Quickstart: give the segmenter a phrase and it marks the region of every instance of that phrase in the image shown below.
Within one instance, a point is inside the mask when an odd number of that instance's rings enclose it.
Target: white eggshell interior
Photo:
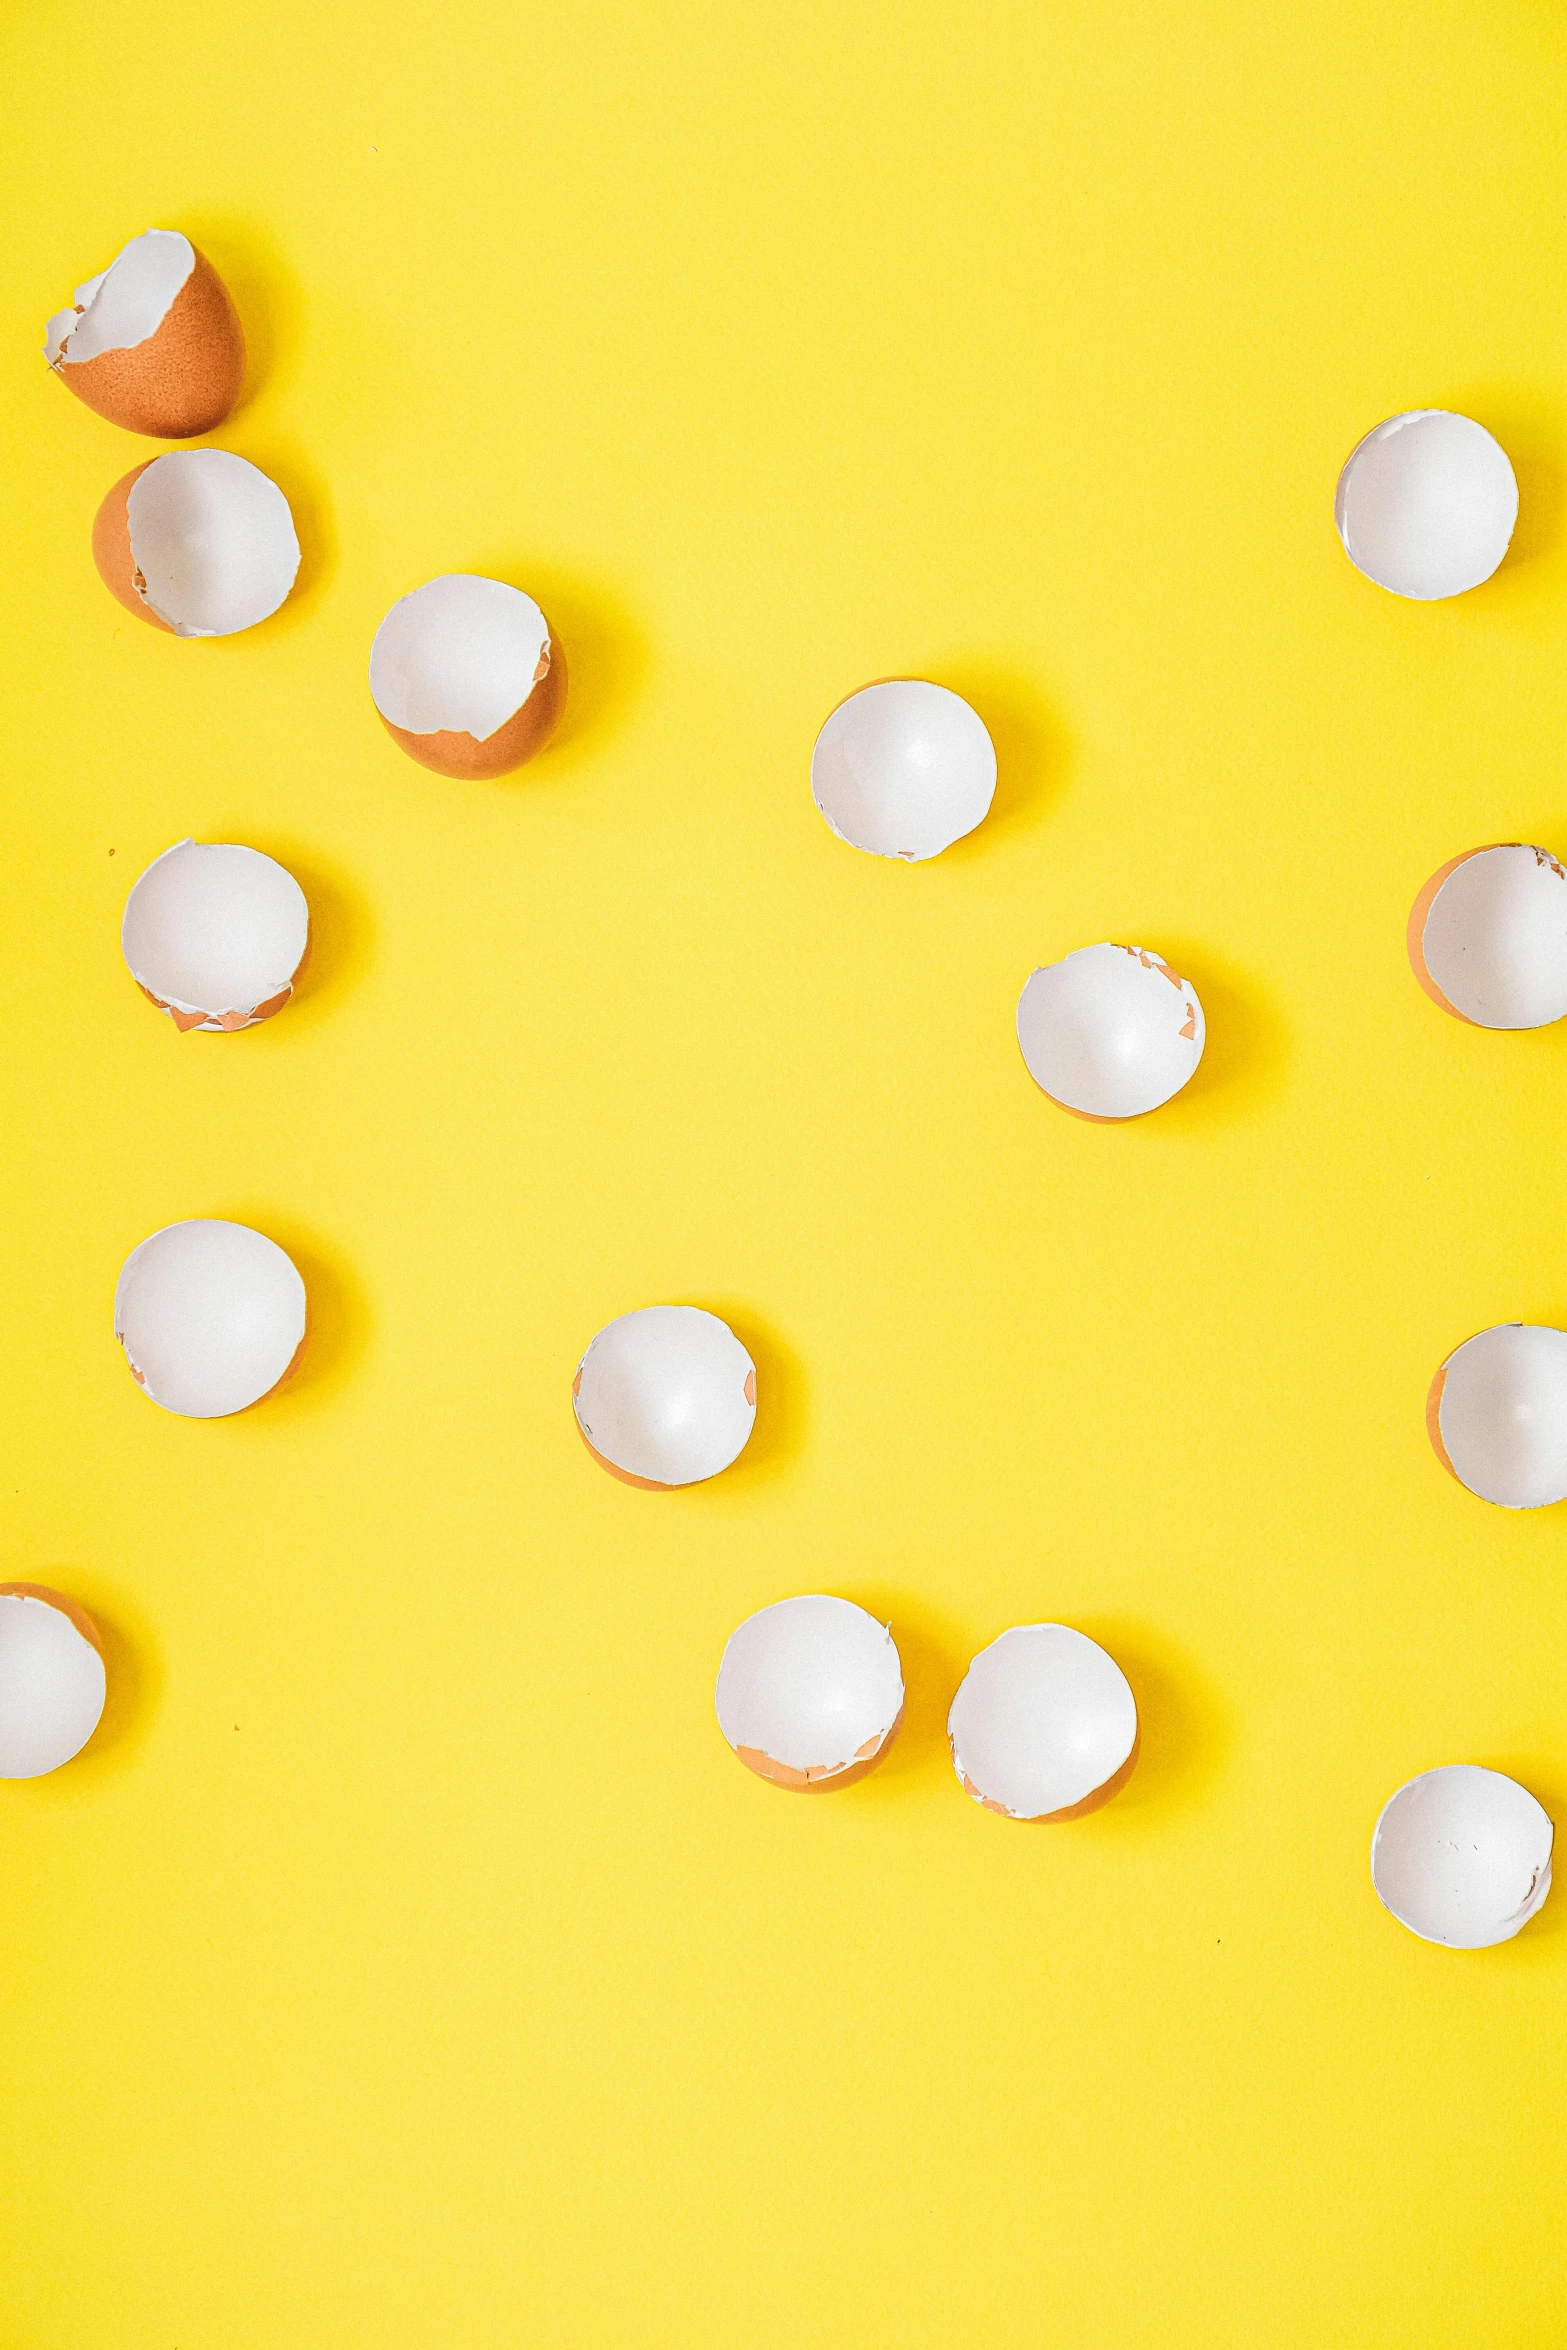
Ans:
[[[625,1472],[670,1487],[710,1478],[731,1464],[749,1439],[755,1421],[755,1370],[750,1356],[726,1323],[706,1310],[686,1305],[657,1305],[622,1315],[597,1333],[581,1361],[575,1407],[582,1430],[596,1451]]]
[[[25,1779],[48,1773],[72,1758],[87,1742],[101,1717],[107,1692],[104,1659],[63,1610],[44,1600],[18,1594],[0,1594],[0,1779]]]
[[[195,251],[184,234],[152,228],[131,239],[107,269],[76,288],[72,304],[49,320],[44,354],[51,365],[83,363],[111,350],[135,347],[156,332],[195,266]]]
[[[550,643],[545,615],[531,597],[507,584],[479,575],[460,573],[440,576],[400,598],[385,616],[372,643],[369,687],[377,708],[392,725],[419,734],[453,730],[485,741],[512,717],[533,690],[541,660]]]
[[[1409,1782],[1388,1801],[1377,1822],[1371,1845],[1371,1874],[1379,1898],[1402,1924],[1422,1939],[1456,1948],[1484,1948],[1511,1938],[1542,1905],[1550,1888],[1553,1823],[1535,1797],[1509,1776],[1477,1765],[1461,1764],[1432,1769]]]
[[[922,680],[894,680],[865,687],[832,712],[817,738],[811,763],[812,798],[833,831],[849,844],[873,854],[916,862],[934,856],[979,825],[991,806],[998,771],[993,743],[979,715],[955,692]]]
[[[756,1612],[731,1635],[720,1663],[714,1700],[720,1726],[731,1747],[757,1749],[794,1770],[832,1772],[849,1767],[886,1740],[905,1702],[901,1666],[890,1629],[857,1605],[839,1597],[819,1594],[785,1599]]]
[[[1567,1332],[1545,1325],[1509,1324],[1490,1328],[1461,1345],[1447,1361],[1437,1419],[1448,1458],[1461,1481],[1483,1499],[1511,1508],[1535,1508],[1567,1499]]]
[[[1010,1628],[974,1658],[951,1706],[948,1727],[956,1772],[985,1798],[1020,1819],[1036,1818],[1080,1803],[1114,1776],[1131,1755],[1137,1736],[1137,1710],[1130,1686],[1113,1658],[1087,1635],[1057,1623]]]
[[[229,451],[206,448],[171,452],[157,458],[138,476],[129,493],[127,512],[133,560],[145,583],[145,600],[183,638],[234,634],[269,617],[286,600],[297,574],[301,554],[290,510],[281,490],[261,470]]]
[[[1432,409],[1407,412],[1383,422],[1359,443],[1344,466],[1336,491],[1335,518],[1347,555],[1366,576],[1391,592],[1417,600],[1436,600],[1464,592],[1491,577],[1507,551],[1518,513],[1518,489],[1511,462],[1491,434],[1475,421],[1454,412]]]
[[[1444,880],[1427,913],[1421,946],[1429,975],[1454,1007],[1481,1026],[1497,1029],[1530,1029],[1567,1017],[1567,870],[1546,851],[1532,846],[1511,844],[1485,848],[1468,857]]]
[[[115,1298],[115,1331],[148,1396],[171,1412],[200,1419],[238,1412],[267,1394],[287,1370],[306,1330],[306,1295],[303,1280],[287,1254],[265,1235],[237,1222],[199,1218],[166,1227],[138,1245],[122,1267]]]
[[[1146,950],[1103,943],[1076,950],[1056,963],[1036,969],[1025,983],[1017,1008],[1017,1034],[1025,1065],[1041,1088],[1066,1106],[1100,1118],[1124,1118],[1146,1113],[1166,1102],[1188,1082],[1201,1060],[1205,1038],[1204,1016],[1194,989]]]
[[[133,976],[163,1002],[214,1018],[231,1011],[249,1012],[290,985],[304,955],[310,926],[303,890],[285,868],[264,854],[239,844],[200,844],[188,839],[163,853],[138,879],[128,898],[122,923],[122,949]]]

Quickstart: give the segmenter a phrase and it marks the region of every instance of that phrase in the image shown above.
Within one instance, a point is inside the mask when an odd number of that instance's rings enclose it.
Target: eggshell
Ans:
[[[656,1305],[622,1315],[596,1334],[579,1364],[572,1390],[579,1432],[600,1464],[625,1482],[648,1489],[667,1490],[704,1480],[729,1467],[747,1443],[755,1421],[756,1375],[752,1359],[725,1322],[706,1310],[686,1305]]]
[[[1510,461],[1489,432],[1467,417],[1437,408],[1396,414],[1364,437],[1347,459],[1336,486],[1335,519],[1346,553],[1362,574],[1389,591],[1416,600],[1441,600],[1475,587],[1494,574],[1508,548],[1518,513],[1518,488]]]
[[[235,634],[271,616],[287,598],[297,575],[301,553],[287,501],[274,483],[256,467],[229,451],[202,449],[168,452],[141,465],[114,485],[102,503],[93,526],[93,557],[106,587],[135,616],[182,638]]]
[[[904,1690],[899,1657],[889,1627],[844,1598],[820,1594],[784,1599],[753,1614],[730,1636],[721,1658],[715,1693],[716,1714],[725,1739],[748,1768],[773,1784],[800,1792],[846,1786],[869,1772],[887,1749],[903,1718]]]
[[[1509,1776],[1477,1765],[1455,1764],[1426,1771],[1403,1786],[1381,1810],[1370,1846],[1371,1875],[1378,1897],[1395,1918],[1419,1938],[1451,1948],[1486,1948],[1510,1939],[1541,1908],[1550,1888],[1554,1825],[1535,1797]]]
[[[985,1808],[1016,1820],[1055,1822],[1081,1817],[1107,1802],[1126,1784],[1137,1761],[1140,1731],[1135,1699],[1123,1673],[1106,1651],[1081,1632],[1061,1624],[1045,1623],[1009,1628],[974,1658],[952,1704],[947,1727],[955,1771],[966,1791]]]
[[[1567,871],[1546,849],[1510,843],[1484,847],[1448,861],[1427,883],[1415,901],[1408,925],[1408,951],[1418,983],[1444,1010],[1467,1023],[1490,1029],[1521,1030],[1540,1027],[1567,1016]]]
[[[535,600],[503,582],[458,572],[440,576],[399,599],[382,620],[372,645],[369,671],[372,699],[390,735],[411,757],[436,772],[456,778],[491,779],[515,769],[543,746],[565,706],[566,672],[563,652]]]
[[[271,1017],[288,1002],[308,951],[309,911],[302,890],[285,868],[261,852],[235,844],[200,844],[188,839],[165,851],[138,879],[128,898],[122,923],[122,949],[133,978],[155,1006],[169,1014],[179,1031],[235,1032]]]
[[[874,683],[849,696],[830,713],[816,740],[811,763],[811,786],[815,805],[837,837],[868,853],[912,862],[932,858],[978,826],[991,806],[998,767],[991,737],[975,711],[954,692],[925,680],[896,679]]]
[[[28,1779],[48,1773],[73,1758],[89,1740],[101,1717],[107,1692],[101,1635],[89,1614],[73,1601],[47,1587],[26,1583],[0,1584],[0,1779]]]
[[[246,1225],[215,1219],[196,1219],[167,1226],[138,1245],[122,1267],[115,1295],[115,1332],[134,1376],[150,1399],[175,1414],[199,1418],[226,1416],[244,1410],[278,1388],[297,1364],[306,1337],[306,1295],[303,1280],[284,1250]]]
[[[1156,955],[1136,947],[1102,943],[1073,951],[1056,963],[1032,971],[1017,1006],[1017,1037],[1029,1075],[1058,1105],[1097,1122],[1112,1122],[1149,1113],[1167,1101],[1189,1081],[1201,1060],[1205,1039],[1204,1016],[1194,988]]]
[[[94,411],[125,429],[161,438],[183,439],[215,429],[233,409],[242,389],[245,365],[244,335],[231,298],[211,263],[179,232],[150,229],[130,240],[107,270],[77,288],[71,305],[49,320],[44,355],[55,374]]]
[[[1484,1330],[1451,1353],[1436,1374],[1427,1399],[1427,1432],[1440,1460],[1461,1483],[1481,1498],[1508,1508],[1539,1508],[1567,1499],[1567,1332],[1546,1325],[1506,1324]]]

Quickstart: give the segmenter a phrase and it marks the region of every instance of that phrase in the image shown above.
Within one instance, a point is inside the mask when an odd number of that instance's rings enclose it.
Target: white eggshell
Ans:
[[[1089,1637],[1063,1624],[1046,1623],[1010,1628],[974,1658],[952,1704],[947,1727],[955,1770],[966,1791],[986,1808],[1019,1820],[1058,1820],[1093,1808],[1119,1790],[1135,1762],[1139,1733],[1136,1703],[1127,1680],[1112,1657]]]
[[[129,489],[126,512],[131,551],[145,602],[179,637],[216,637],[240,632],[266,619],[282,605],[294,584],[301,557],[291,513],[281,489],[254,465],[227,450],[205,448],[169,452],[149,462]]]
[[[1076,950],[1055,963],[1035,970],[1024,985],[1017,1008],[1017,1037],[1027,1069],[1041,1089],[1062,1106],[1090,1118],[1109,1121],[1144,1115],[1166,1102],[1188,1082],[1201,1060],[1205,1039],[1204,1015],[1194,989],[1157,956],[1140,948],[1102,943]]]
[[[572,1392],[580,1432],[602,1463],[630,1482],[661,1488],[684,1486],[717,1475],[737,1458],[755,1426],[755,1364],[727,1324],[702,1308],[660,1304],[628,1313],[611,1322],[594,1337],[581,1361]]]
[[[1547,850],[1526,844],[1500,844],[1473,851],[1443,867],[1423,888],[1410,918],[1408,945],[1419,984],[1444,1008],[1475,1025],[1500,1030],[1530,1030],[1567,1017],[1567,869]]]
[[[280,1009],[289,996],[308,944],[309,914],[303,891],[284,867],[262,853],[238,844],[200,844],[188,839],[165,851],[139,878],[128,897],[122,924],[122,949],[133,978],[183,1029],[235,1032]]]
[[[848,844],[877,855],[917,862],[935,856],[978,826],[990,808],[996,783],[996,756],[989,733],[975,711],[952,691],[922,680],[902,679],[873,684],[851,695],[832,712],[819,733],[812,756],[811,781],[814,803],[834,833]]]
[[[844,1598],[817,1594],[785,1599],[756,1612],[732,1634],[723,1651],[714,1702],[723,1736],[748,1767],[773,1783],[801,1790],[844,1784],[863,1775],[881,1755],[902,1717],[904,1690],[899,1657],[889,1627]]]
[[[1427,1425],[1434,1448],[1455,1477],[1479,1497],[1508,1508],[1542,1507],[1567,1499],[1567,1332],[1546,1325],[1508,1324],[1486,1329],[1457,1348],[1440,1367],[1428,1396]]]
[[[306,1293],[302,1278],[286,1253],[266,1236],[241,1223],[198,1218],[172,1225],[148,1237],[131,1253],[121,1271],[115,1297],[115,1331],[136,1379],[153,1401],[182,1416],[209,1418],[240,1412],[269,1393],[290,1370],[306,1331]]]
[[[1519,492],[1510,460],[1489,432],[1468,417],[1436,408],[1395,415],[1365,436],[1346,461],[1337,484],[1335,518],[1346,553],[1363,575],[1392,592],[1415,600],[1437,600],[1464,592],[1491,577],[1506,553],[1517,518]]]
[[[549,627],[538,604],[523,591],[485,576],[459,573],[440,576],[403,596],[390,608],[375,634],[370,657],[370,691],[378,711],[389,724],[417,735],[453,730],[487,741],[513,716],[533,692],[540,664],[550,645]]]
[[[1484,1948],[1510,1939],[1541,1908],[1550,1888],[1554,1825],[1535,1797],[1510,1777],[1479,1765],[1457,1764],[1429,1770],[1407,1783],[1386,1804],[1376,1823],[1369,1858],[1377,1896],[1399,1922],[1420,1938],[1452,1948]]]
[[[106,1675],[102,1653],[75,1623],[71,1612],[52,1597],[12,1590],[0,1593],[0,1779],[27,1779],[48,1773],[71,1759],[87,1742],[100,1720],[106,1697]]]
[[[72,304],[49,320],[44,354],[50,366],[79,365],[112,351],[137,347],[155,334],[196,265],[195,249],[182,233],[152,228],[131,239],[109,267],[76,288]]]

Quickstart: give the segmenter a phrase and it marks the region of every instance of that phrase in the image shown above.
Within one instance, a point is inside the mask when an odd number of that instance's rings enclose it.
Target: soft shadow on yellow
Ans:
[[[1070,777],[1074,754],[1071,738],[1060,716],[1023,661],[963,656],[936,663],[927,673],[932,681],[962,696],[983,720],[996,751],[997,777],[992,806],[982,824],[943,854],[958,863],[995,847],[999,836],[1008,837],[1037,828],[1048,816]]]
[[[1171,1814],[1198,1808],[1224,1768],[1233,1737],[1230,1714],[1216,1686],[1166,1634],[1141,1619],[1110,1614],[1074,1617],[1074,1626],[1106,1648],[1126,1676],[1137,1704],[1140,1736],[1139,1762],[1125,1788],[1091,1819],[1134,1832],[1160,1827]]]
[[[1204,1054],[1195,1074],[1178,1095],[1151,1115],[1172,1129],[1179,1120],[1248,1122],[1262,1105],[1281,1097],[1290,1055],[1290,1034],[1274,999],[1255,975],[1232,962],[1213,942],[1161,931],[1157,939],[1128,940],[1160,955],[1196,989],[1205,1022]]]
[[[310,914],[310,950],[293,999],[272,1021],[245,1033],[254,1036],[270,1035],[284,1022],[292,1033],[334,1015],[341,998],[362,980],[375,961],[378,928],[368,900],[344,867],[328,861],[314,845],[307,848],[293,840],[250,826],[245,835],[248,844],[273,857],[292,874],[305,894]]]
[[[695,1301],[727,1322],[756,1365],[756,1418],[750,1439],[732,1467],[723,1473],[726,1489],[779,1476],[802,1455],[807,1423],[807,1383],[803,1361],[771,1322],[746,1303],[706,1295]]]
[[[270,1425],[285,1417],[327,1409],[352,1381],[365,1354],[373,1324],[367,1297],[348,1256],[334,1243],[266,1203],[241,1198],[207,1211],[246,1224],[265,1234],[286,1251],[304,1280],[307,1298],[307,1335],[297,1368],[282,1387],[228,1423],[237,1426],[265,1414]]]
[[[549,563],[536,561],[513,546],[477,553],[468,567],[511,584],[534,598],[557,636],[567,665],[567,702],[558,727],[543,750],[509,781],[544,781],[576,774],[583,752],[596,752],[604,740],[621,729],[634,708],[650,669],[651,649],[641,625],[610,587]]]

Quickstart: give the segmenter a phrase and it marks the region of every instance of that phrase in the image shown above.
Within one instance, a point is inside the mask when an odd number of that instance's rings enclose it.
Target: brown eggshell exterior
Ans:
[[[102,1657],[105,1653],[102,1637],[93,1618],[74,1600],[52,1588],[28,1582],[0,1582],[0,1596],[17,1596],[36,1599],[49,1604],[67,1616],[75,1628]]]
[[[202,253],[196,249],[194,267],[156,331],[135,347],[108,351],[82,363],[57,365],[53,370],[86,405],[112,423],[144,435],[183,440],[212,430],[228,416],[239,399],[245,372],[245,346],[242,326],[225,285]]]
[[[1131,1749],[1126,1759],[1108,1779],[1075,1804],[1040,1815],[1018,1815],[984,1794],[966,1774],[961,1779],[965,1790],[981,1807],[1001,1817],[1022,1824],[1057,1824],[1085,1817],[1101,1808],[1123,1789],[1132,1774],[1140,1755],[1141,1724],[1139,1715]]]
[[[1125,1117],[1090,1113],[1066,1103],[1049,1091],[1029,1069],[1028,1074],[1038,1088],[1055,1106],[1084,1122],[1121,1126],[1133,1122],[1137,1118],[1154,1114],[1153,1110],[1132,1113]],[[1178,990],[1184,990],[1188,984],[1167,964],[1160,958],[1152,956],[1141,950],[1127,950],[1136,952],[1146,968],[1158,968]],[[1167,1104],[1156,1104],[1154,1109],[1163,1108]]]
[[[790,1791],[805,1792],[825,1791],[850,1785],[864,1778],[879,1763],[890,1747],[903,1723],[905,1707],[901,1705],[894,1722],[879,1743],[867,1742],[872,1751],[861,1749],[857,1758],[843,1769],[813,1768],[802,1771],[781,1762],[759,1749],[739,1745],[733,1750],[746,1767],[770,1784]]]
[[[1459,1477],[1445,1445],[1440,1427],[1440,1410],[1448,1367],[1452,1358],[1448,1357],[1438,1370],[1429,1388],[1426,1406],[1426,1429],[1433,1449],[1444,1468],[1462,1485],[1463,1480]]]
[[[176,634],[173,628],[149,606],[141,589],[146,585],[134,562],[128,519],[128,497],[135,483],[155,460],[149,460],[136,467],[113,486],[99,507],[92,530],[92,551],[97,571],[110,592],[127,610],[163,633]]]
[[[422,734],[396,726],[377,710],[384,726],[400,748],[421,765],[444,776],[464,780],[493,780],[516,769],[542,748],[557,724],[566,699],[567,673],[563,650],[551,629],[548,647],[549,666],[542,678],[537,678],[523,703],[497,731],[482,741],[465,731],[444,729]]]
[[[1479,1025],[1449,1000],[1436,982],[1426,963],[1423,944],[1426,923],[1436,898],[1447,879],[1473,856],[1486,853],[1484,848],[1464,853],[1448,861],[1428,881],[1420,892],[1411,911],[1407,928],[1406,943],[1412,970],[1419,986],[1444,1011],[1468,1025]],[[1486,847],[1518,845],[1499,842]]]

